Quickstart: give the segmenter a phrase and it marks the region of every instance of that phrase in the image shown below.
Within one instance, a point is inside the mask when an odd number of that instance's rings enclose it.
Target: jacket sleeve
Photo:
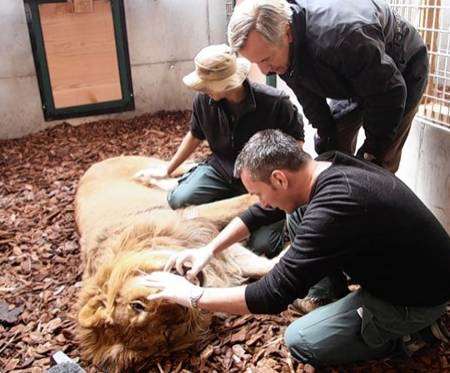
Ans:
[[[392,58],[386,53],[382,32],[376,25],[368,25],[352,32],[337,47],[336,54],[340,60],[339,64],[342,73],[349,82],[358,97],[360,97],[363,103],[364,128],[366,133],[366,144],[368,152],[381,157],[387,146],[391,144],[404,113],[407,91],[404,79]]]
[[[322,136],[331,133],[335,131],[335,123],[331,113],[330,108],[325,98],[319,96],[305,87],[297,85],[294,92],[303,110],[303,112],[310,123],[314,128],[318,129]]]
[[[278,122],[282,131],[298,140],[304,141],[305,138],[304,133],[304,127],[303,118],[296,108],[290,100],[288,96],[283,96],[278,100],[276,109],[277,113]]]

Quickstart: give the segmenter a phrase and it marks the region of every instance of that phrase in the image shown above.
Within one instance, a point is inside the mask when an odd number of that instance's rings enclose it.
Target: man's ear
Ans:
[[[288,185],[288,181],[286,175],[283,171],[279,170],[275,170],[271,172],[270,180],[271,182],[274,187],[278,189],[287,189]]]
[[[292,27],[290,23],[287,23],[286,26],[286,37],[287,39],[289,44],[293,42]]]

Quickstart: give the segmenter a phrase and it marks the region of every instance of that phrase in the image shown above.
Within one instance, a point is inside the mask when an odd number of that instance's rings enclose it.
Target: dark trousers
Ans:
[[[355,154],[356,148],[357,136],[360,129],[363,125],[363,112],[359,107],[335,120],[337,131],[337,145],[336,150],[338,150],[353,155]],[[419,107],[415,106],[408,112],[404,114],[396,133],[394,140],[386,150],[380,162],[381,162],[380,166],[394,173],[398,170],[401,158],[402,149],[410,130],[412,122]]]
[[[337,301],[314,310],[290,324],[285,333],[285,342],[294,358],[302,362],[311,364],[316,367],[333,364],[342,364],[396,356],[404,357],[409,354],[403,342],[403,337],[418,334],[433,323],[444,313],[446,308],[446,304],[430,307],[410,307],[393,305],[374,296],[362,289],[351,293]]]

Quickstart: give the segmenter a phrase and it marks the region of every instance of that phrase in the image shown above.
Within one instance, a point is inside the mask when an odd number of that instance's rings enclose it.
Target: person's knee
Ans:
[[[297,321],[289,325],[285,332],[284,337],[284,341],[290,352],[292,357],[298,361],[303,363],[307,363],[316,366],[320,363],[314,358],[313,350],[310,343],[308,343],[306,336],[300,332],[301,327],[298,322],[302,320],[297,320]]]
[[[167,201],[170,207],[175,210],[176,209],[183,208],[189,205],[189,195],[178,188],[176,188],[167,194]]]

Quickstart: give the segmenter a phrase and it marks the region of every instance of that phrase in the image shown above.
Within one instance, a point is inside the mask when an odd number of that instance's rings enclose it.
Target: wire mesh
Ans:
[[[417,115],[424,118],[443,125],[450,126],[450,11],[450,0],[388,0],[388,3],[401,15],[417,28],[427,45],[429,55],[430,65],[428,84]]]

